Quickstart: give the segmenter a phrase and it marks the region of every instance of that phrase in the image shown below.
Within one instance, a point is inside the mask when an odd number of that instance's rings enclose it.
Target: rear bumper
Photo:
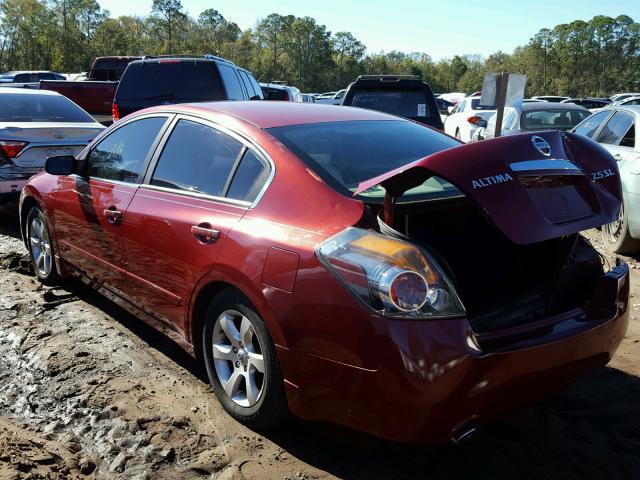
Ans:
[[[469,426],[483,425],[549,396],[580,377],[608,362],[624,337],[628,324],[629,275],[627,264],[620,264],[603,278],[597,294],[584,306],[554,318],[544,319],[545,328],[527,332],[505,332],[502,344],[496,334],[490,339],[491,349],[476,346],[468,322],[465,318],[437,321],[408,321],[384,320],[377,333],[387,339],[371,339],[380,355],[380,369],[368,370],[304,353],[282,349],[278,351],[287,380],[287,393],[292,411],[303,418],[335,422],[378,436],[402,442],[441,444],[446,443]]]

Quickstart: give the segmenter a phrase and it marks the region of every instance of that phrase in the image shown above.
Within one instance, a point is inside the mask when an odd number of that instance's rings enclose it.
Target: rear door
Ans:
[[[53,195],[56,207],[53,221],[61,257],[97,282],[104,282],[118,291],[122,289],[125,276],[122,261],[122,235],[127,221],[126,210],[144,174],[152,149],[169,117],[165,115],[156,115],[125,122],[110,132],[95,145],[78,164],[79,171],[75,174],[61,178],[61,186]]]
[[[187,116],[179,116],[156,154],[144,183],[136,193],[127,210],[124,249],[127,278],[126,293],[133,302],[174,329],[184,332],[186,314],[192,289],[200,278],[211,270],[230,230],[249,208],[267,179],[271,170],[270,164],[247,144],[242,138],[205,121]]]

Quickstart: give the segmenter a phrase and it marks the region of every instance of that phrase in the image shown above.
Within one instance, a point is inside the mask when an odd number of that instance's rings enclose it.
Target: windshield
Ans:
[[[278,127],[269,129],[269,133],[279,140],[331,186],[338,191],[350,197],[361,182],[402,166],[439,151],[461,145],[457,141],[436,131],[412,122],[399,120],[383,121],[359,121],[318,123]],[[442,198],[461,195],[457,188],[442,179],[432,177],[421,185],[406,192],[403,198],[419,196],[429,199]],[[385,196],[382,187],[375,187],[362,193],[364,197],[381,199]]]
[[[423,118],[432,116],[425,92],[421,89],[390,89],[358,89],[354,94],[351,106],[370,109],[409,118]]]
[[[536,130],[553,129],[570,130],[583,120],[590,115],[590,111],[577,110],[551,109],[550,110],[528,111],[523,113],[521,120],[521,130]]]
[[[92,117],[78,106],[66,98],[60,95],[30,94],[10,93],[12,94],[0,93],[0,122],[59,122],[82,123],[94,123],[95,121]]]

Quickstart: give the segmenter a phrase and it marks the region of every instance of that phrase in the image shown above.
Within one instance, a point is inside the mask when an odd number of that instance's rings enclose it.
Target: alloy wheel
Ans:
[[[262,347],[254,329],[249,319],[241,313],[235,310],[227,310],[220,314],[215,323],[213,331],[212,351],[215,370],[219,381],[226,394],[238,405],[244,407],[252,407],[257,403],[263,393],[265,385],[265,367]]]
[[[29,226],[29,238],[31,250],[31,254],[34,265],[39,274],[45,277],[51,273],[52,267],[52,258],[51,243],[47,229],[42,219],[36,216],[32,220]]]

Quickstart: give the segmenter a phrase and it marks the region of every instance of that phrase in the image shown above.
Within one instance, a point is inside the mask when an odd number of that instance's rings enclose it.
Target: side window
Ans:
[[[592,138],[597,130],[605,119],[610,115],[610,112],[599,112],[594,114],[589,117],[583,122],[576,127],[574,133]]]
[[[89,177],[94,177],[102,179],[136,183],[143,172],[144,163],[151,147],[159,132],[166,121],[166,117],[153,117],[131,122],[117,129],[100,142],[96,147],[91,150],[87,158],[86,171]]]
[[[152,185],[221,197],[224,196],[224,190],[229,176],[243,147],[242,143],[232,137],[209,126],[187,120],[179,120],[165,145],[154,172],[151,181]]]
[[[623,144],[623,141],[627,143],[629,142],[629,135],[635,135],[634,122],[634,118],[632,115],[622,112],[617,112],[607,123],[598,136],[597,142],[600,143],[612,145],[629,146],[628,144]]]
[[[467,102],[465,100],[461,100],[458,105],[457,111],[458,113],[462,113],[465,111],[466,105]]]
[[[268,177],[270,172],[268,165],[248,149],[240,163],[235,173],[231,182],[227,193],[227,197],[248,202],[253,202],[262,188]]]
[[[259,84],[254,77],[250,73],[246,72],[246,74],[250,82],[253,86],[253,88],[256,94],[257,95],[262,98],[262,93],[261,88]]]
[[[259,92],[255,92],[253,86],[248,77],[247,73],[241,70],[238,70],[238,73],[248,93],[249,98],[251,98],[259,94],[257,93]]]
[[[233,100],[243,100],[245,97],[242,87],[234,69],[227,65],[222,64],[218,64],[218,68],[227,92],[228,99]]]

